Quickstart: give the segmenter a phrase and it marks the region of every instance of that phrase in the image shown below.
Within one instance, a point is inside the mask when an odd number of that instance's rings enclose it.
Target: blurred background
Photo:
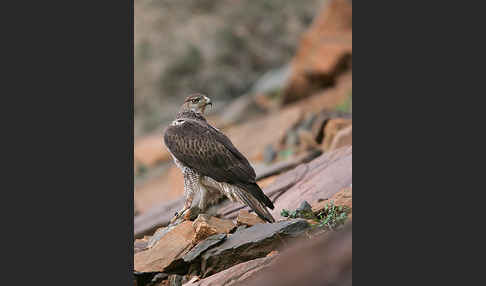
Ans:
[[[175,116],[185,97],[196,91],[207,95],[215,102],[207,117],[209,122],[222,130],[251,162],[258,174],[286,162],[301,159],[311,152],[326,152],[351,143],[352,137],[352,17],[351,0],[263,0],[259,1],[221,0],[178,1],[172,0],[136,0],[134,10],[135,97],[134,102],[135,132],[135,217],[140,216],[163,204],[179,198],[183,190],[182,175],[171,161],[162,139],[162,131]],[[274,176],[267,176],[258,182],[262,188],[271,183]]]

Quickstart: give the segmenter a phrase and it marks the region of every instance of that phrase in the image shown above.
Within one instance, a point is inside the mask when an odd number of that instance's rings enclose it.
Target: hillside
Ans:
[[[352,279],[352,3],[347,0],[324,1],[280,1],[262,1],[252,6],[241,1],[183,1],[139,1],[135,6],[135,16],[146,15],[144,19],[136,20],[136,46],[150,38],[149,50],[158,55],[141,66],[141,74],[136,74],[136,119],[139,125],[135,140],[135,231],[134,281],[138,285],[297,285],[351,285]],[[215,107],[207,118],[210,123],[223,131],[248,159],[256,171],[258,184],[275,205],[272,214],[278,222],[264,223],[248,209],[222,197],[203,215],[195,207],[185,219],[173,220],[174,213],[182,207],[183,182],[181,172],[171,161],[162,140],[162,129],[175,114],[183,98],[191,91],[204,92],[214,100]],[[221,29],[239,37],[236,45],[227,47],[214,39]],[[189,68],[170,69],[171,62],[179,58],[178,53],[189,57],[177,62]],[[188,41],[198,47],[198,51],[183,52]],[[162,33],[159,37],[152,37],[155,22]],[[162,77],[174,77],[158,86],[153,83]],[[224,50],[229,58],[221,62],[219,57]]]

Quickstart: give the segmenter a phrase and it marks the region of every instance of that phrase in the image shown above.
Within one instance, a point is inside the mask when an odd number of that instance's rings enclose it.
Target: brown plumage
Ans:
[[[269,222],[275,221],[266,208],[274,208],[273,204],[256,183],[254,170],[246,159],[223,133],[209,124],[203,116],[206,106],[211,104],[210,98],[197,93],[187,98],[175,120],[165,131],[164,141],[174,160],[183,173],[186,203],[182,212],[190,208],[194,194],[201,191],[201,200],[199,204],[203,210],[206,206],[208,193],[221,192],[233,201],[238,201],[246,205],[256,212],[261,218]]]

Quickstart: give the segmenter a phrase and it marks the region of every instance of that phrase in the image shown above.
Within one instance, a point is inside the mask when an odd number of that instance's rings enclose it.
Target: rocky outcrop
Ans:
[[[240,227],[235,233],[228,233],[235,227],[227,221],[204,215],[200,216],[193,222],[187,221],[159,229],[152,237],[141,239],[135,242],[136,253],[134,259],[134,269],[139,277],[152,273],[159,273],[196,276],[203,278],[231,267],[237,264],[265,256],[303,234],[309,227],[308,221],[301,219],[295,219],[273,223],[258,223],[251,227]],[[203,228],[207,229],[201,233],[208,234],[214,231],[219,232],[209,236],[198,235]]]
[[[275,285],[301,285],[305,281],[305,285],[352,285],[352,223],[348,223],[341,230],[334,232],[328,232],[309,239],[302,238],[290,245],[286,250],[272,256],[273,252],[266,256],[241,263],[203,279],[196,276],[184,286],[200,286],[219,285],[238,286],[247,285],[252,286]]]
[[[191,221],[186,221],[174,227],[162,235],[156,243],[149,249],[139,252],[134,255],[134,270],[137,272],[164,272],[166,267],[170,265],[173,261],[187,253],[193,245],[192,243],[195,232]]]
[[[198,277],[189,283],[184,284],[184,286],[204,286],[221,285],[225,285],[230,286],[242,281],[260,271],[269,265],[276,257],[275,255],[270,256],[259,258],[238,264],[226,270],[220,272],[207,278],[200,280],[200,278]]]
[[[300,42],[297,53],[292,63],[292,73],[288,84],[284,93],[284,103],[296,101],[300,98],[308,96],[321,89],[333,85],[337,77],[351,67],[352,43],[352,5],[350,1],[346,0],[333,0],[323,7],[323,10],[315,20],[310,28],[303,36]]]
[[[286,221],[269,224],[258,224],[253,226],[236,232],[225,240],[222,244],[217,247],[213,248],[202,254],[201,272],[203,277],[213,274],[239,263],[265,256],[273,250],[282,245],[284,239],[295,237],[303,233],[310,225],[304,220],[298,219],[296,220]]]
[[[244,280],[239,278],[239,282],[233,285],[257,286],[264,285],[273,285],[286,286],[301,285],[305,280],[305,285],[314,286],[324,286],[339,285],[343,286],[352,285],[352,224],[348,223],[342,230],[334,232],[329,232],[325,234],[307,241],[301,241],[281,254],[265,268]]]
[[[352,119],[342,118],[337,118],[329,120],[326,125],[323,132],[325,134],[323,142],[322,147],[324,151],[329,151],[348,145],[352,145]],[[341,133],[338,138],[338,133],[344,130],[345,133]]]

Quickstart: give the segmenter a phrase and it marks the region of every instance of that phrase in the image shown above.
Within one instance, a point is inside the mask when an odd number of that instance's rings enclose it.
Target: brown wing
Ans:
[[[173,126],[172,125],[167,128],[164,135],[164,141],[166,146],[177,159],[185,165],[195,170],[202,175],[210,177],[219,182],[224,182],[236,185],[250,193],[257,199],[269,207],[273,209],[273,204],[265,195],[255,182],[255,172],[245,157],[239,152],[228,138],[222,133],[203,121],[184,119],[184,123]]]
[[[201,174],[212,178],[217,181],[231,183],[255,183],[255,173],[248,161],[234,146],[226,136],[206,123],[198,121],[185,119],[183,124],[168,127],[165,132],[164,137],[164,141],[167,147],[175,157],[185,165],[194,169]]]

